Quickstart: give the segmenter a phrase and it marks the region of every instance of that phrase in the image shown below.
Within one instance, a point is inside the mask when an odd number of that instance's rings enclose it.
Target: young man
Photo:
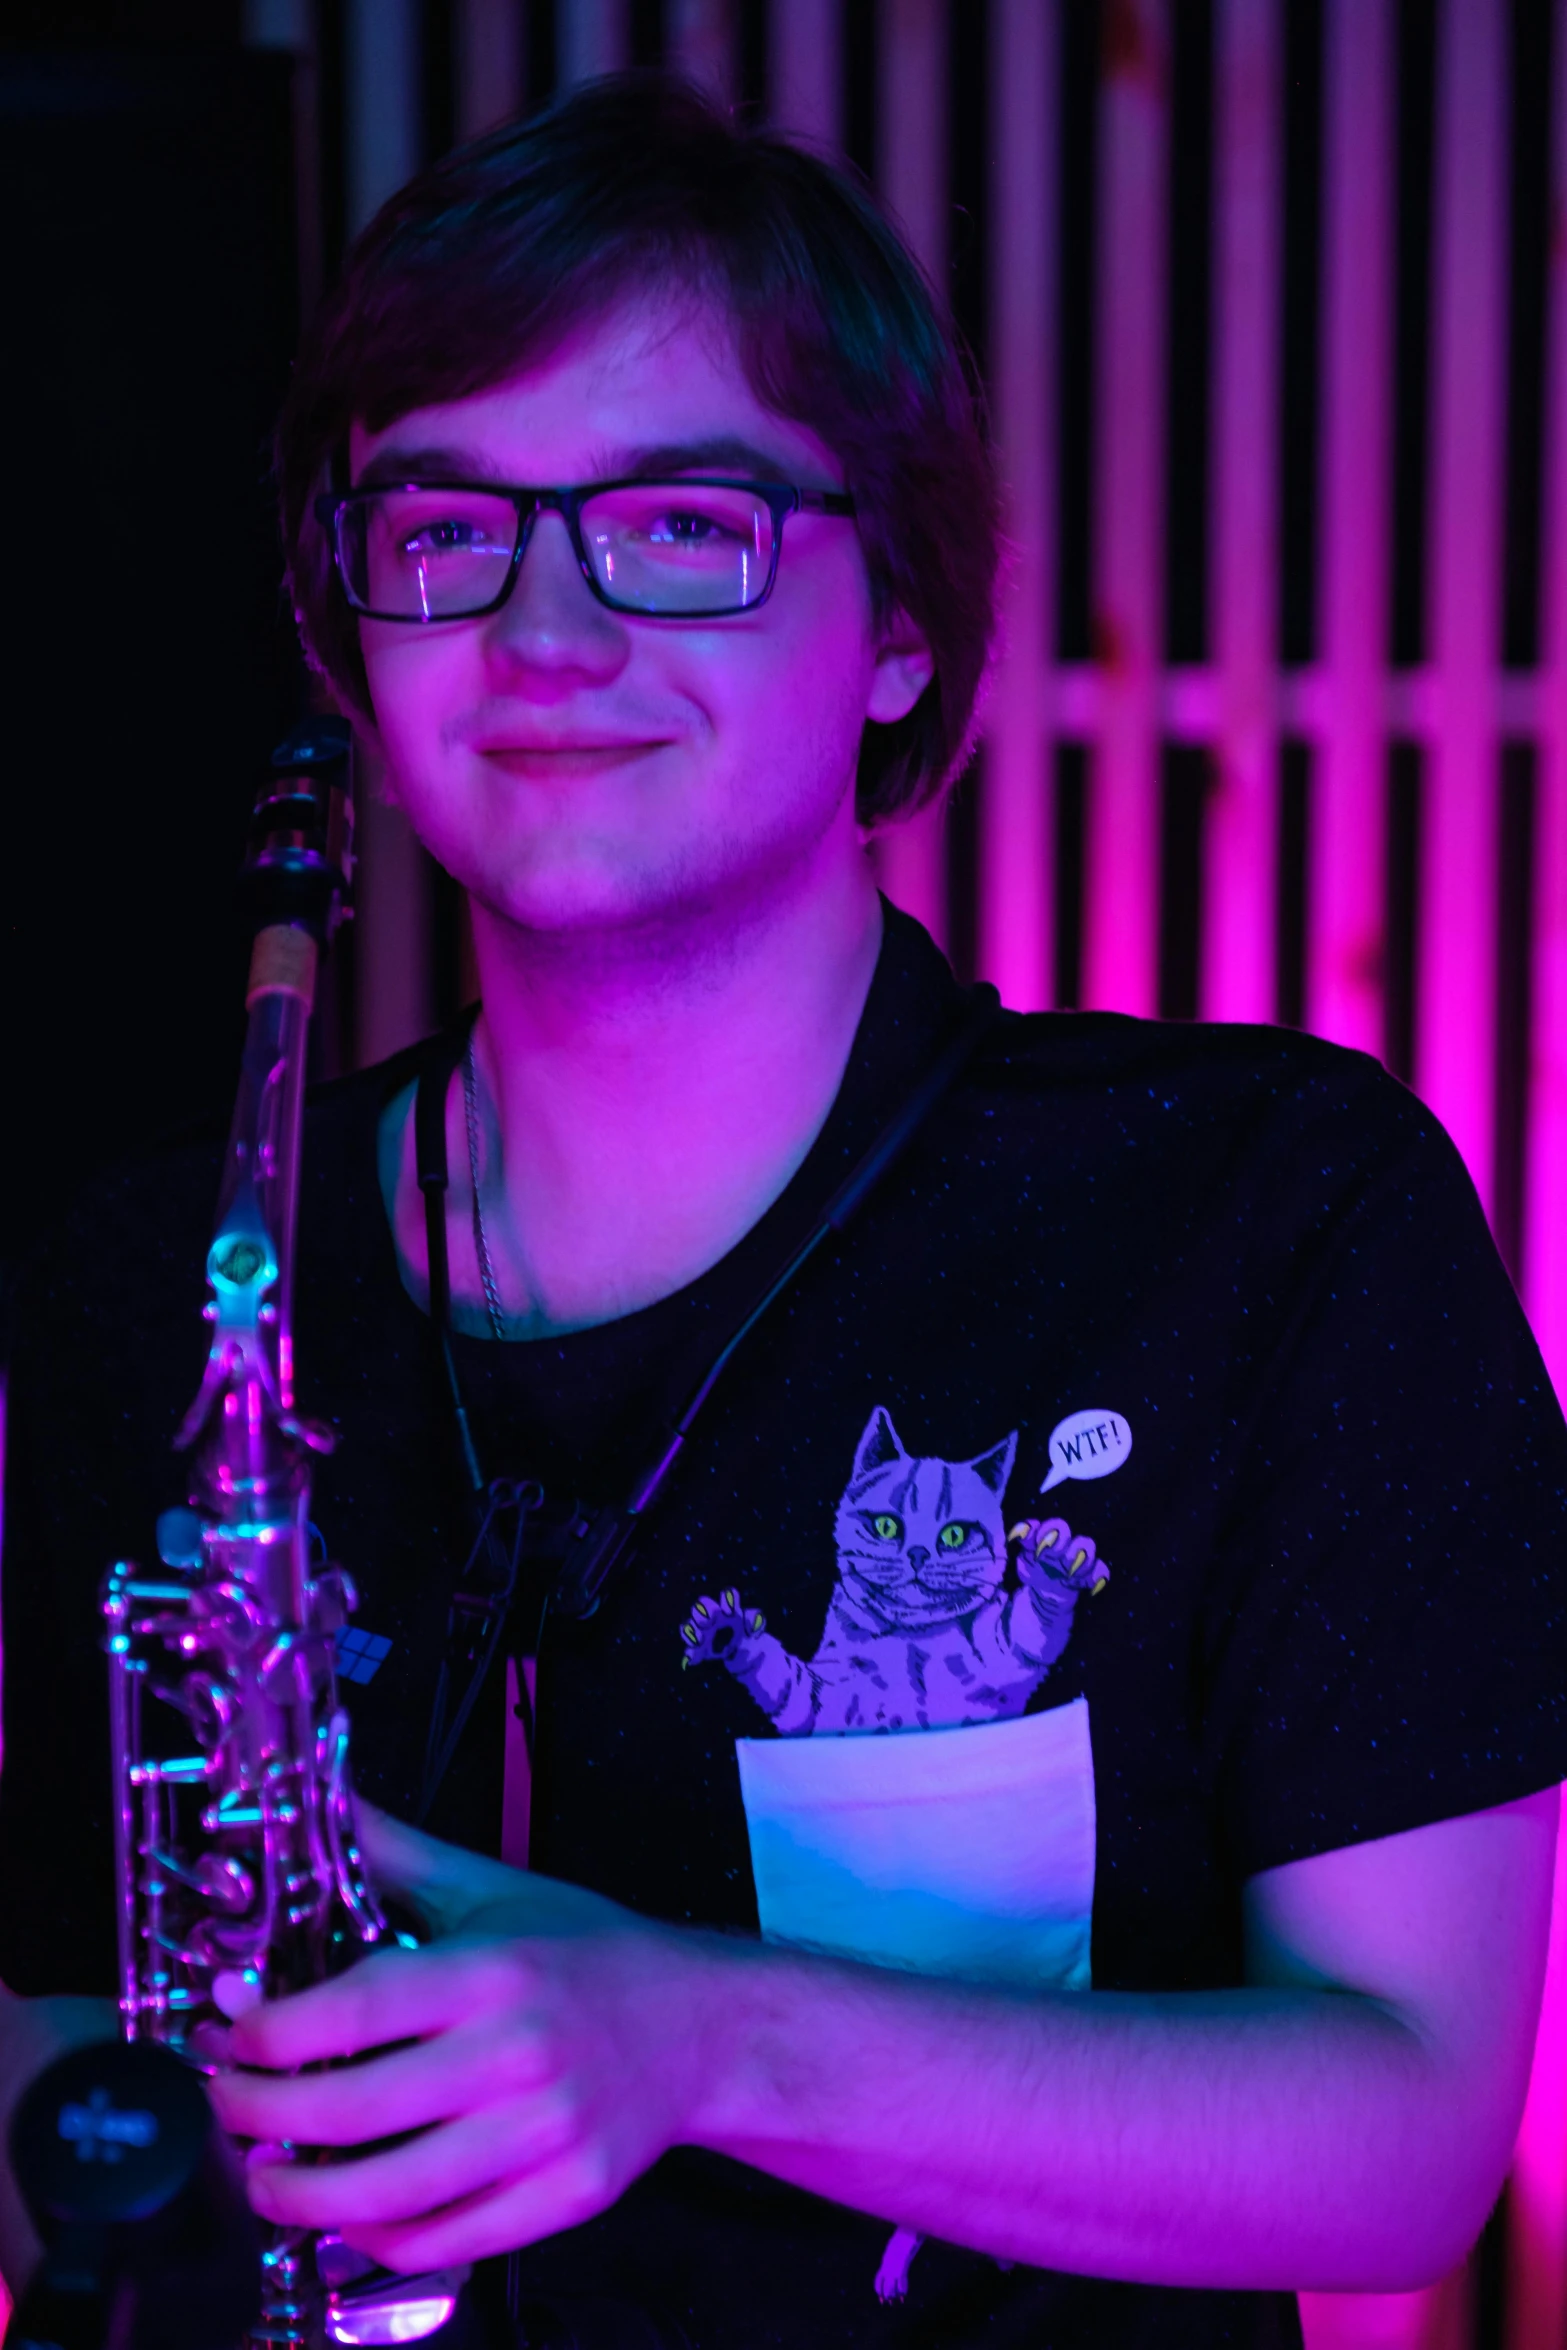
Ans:
[[[692,2346],[1273,2343],[1296,2339],[1292,2289],[1413,2287],[1463,2254],[1504,2176],[1531,2056],[1566,1739],[1560,1658],[1563,1427],[1457,1158],[1415,1101],[1367,1061],[1285,1033],[1008,1015],[977,1040],[903,1156],[737,1353],[595,1615],[517,1628],[538,1669],[530,1875],[500,1865],[502,1701],[489,1687],[421,1834],[372,1812],[367,1849],[434,1934],[237,2025],[217,2108],[248,2139],[254,2203],[411,2271],[510,2253],[512,2300]],[[470,894],[483,999],[471,1046],[443,1046],[455,1356],[487,1473],[535,1479],[552,1503],[622,1499],[712,1358],[972,1012],[925,934],[877,900],[864,836],[936,793],[965,752],[992,621],[994,498],[962,371],[929,291],[861,191],[663,85],[606,85],[462,152],[401,194],[367,233],[303,357],[281,440],[286,535],[306,639],[424,841]],[[80,1208],[35,1270],[15,1372],[0,1954],[12,2081],[100,2015],[42,1995],[108,1989],[106,1787],[93,1585],[172,1494],[166,1444],[193,1380],[214,1151],[131,1172]],[[360,1787],[391,1815],[412,1812],[450,1595],[470,1537],[434,1356],[413,1102],[425,1048],[326,1094],[308,1131],[298,1322],[304,1399],[342,1429],[315,1506],[390,1654],[350,1701]],[[334,2167],[290,2166],[279,2141],[348,2149]]]

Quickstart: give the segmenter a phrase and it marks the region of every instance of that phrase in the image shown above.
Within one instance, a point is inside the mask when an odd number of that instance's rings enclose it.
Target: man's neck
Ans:
[[[824,1122],[841,1080],[880,948],[880,908],[865,860],[857,855],[705,916],[563,938],[526,932],[475,906],[474,935],[484,1009],[475,1036],[482,1224],[509,1334],[541,1335],[615,1319],[685,1286],[732,1248],[790,1181]],[[446,1105],[452,1182],[448,1226],[458,1326],[488,1327],[472,1225],[467,1133],[460,1085]],[[404,1137],[395,1214],[400,1245],[422,1287],[422,1212],[412,1177],[411,1133]]]

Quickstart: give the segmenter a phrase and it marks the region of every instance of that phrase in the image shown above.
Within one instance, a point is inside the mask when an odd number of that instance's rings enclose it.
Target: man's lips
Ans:
[[[507,740],[481,741],[473,746],[482,758],[508,772],[534,776],[598,773],[646,757],[667,746],[664,738],[592,739],[553,741]]]

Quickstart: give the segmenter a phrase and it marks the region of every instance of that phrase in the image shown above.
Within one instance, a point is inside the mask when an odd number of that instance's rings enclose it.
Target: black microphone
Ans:
[[[4,2350],[235,2350],[260,2311],[260,2241],[234,2153],[217,2127],[198,2076],[168,2050],[156,2044],[112,2041],[72,2050],[32,2081],[16,2108],[9,2139],[13,2174],[45,2249],[43,2262],[11,2317]]]

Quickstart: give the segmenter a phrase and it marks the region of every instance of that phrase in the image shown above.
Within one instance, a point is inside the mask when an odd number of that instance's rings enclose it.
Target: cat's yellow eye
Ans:
[[[966,1522],[952,1521],[942,1528],[938,1536],[938,1547],[949,1550],[961,1547],[964,1543],[969,1530]]]
[[[884,1541],[892,1541],[898,1539],[902,1530],[900,1521],[895,1515],[888,1513],[877,1513],[872,1520],[872,1530],[878,1538]]]

